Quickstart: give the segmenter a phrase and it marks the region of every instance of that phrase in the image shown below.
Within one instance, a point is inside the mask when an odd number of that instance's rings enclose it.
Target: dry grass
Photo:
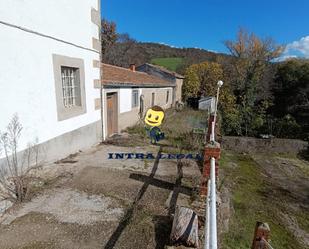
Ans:
[[[162,125],[161,129],[165,134],[165,140],[161,141],[169,147],[164,148],[165,152],[180,152],[178,151],[196,152],[200,150],[203,146],[204,138],[204,134],[198,134],[194,133],[194,129],[206,130],[207,120],[207,113],[204,111],[199,111],[187,108],[181,111],[177,111],[174,109],[170,109],[166,111],[165,115],[165,119]],[[143,122],[131,127],[126,130],[131,136],[134,135],[136,140],[141,139],[147,142],[147,136],[145,128]]]

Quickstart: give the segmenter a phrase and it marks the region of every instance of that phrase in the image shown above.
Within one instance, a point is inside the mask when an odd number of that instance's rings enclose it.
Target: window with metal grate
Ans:
[[[69,108],[75,106],[81,106],[81,94],[79,73],[79,69],[77,68],[61,66],[61,72],[62,86],[63,100],[63,104],[65,108]]]

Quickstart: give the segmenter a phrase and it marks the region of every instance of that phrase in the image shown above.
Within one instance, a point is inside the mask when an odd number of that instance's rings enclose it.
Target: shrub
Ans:
[[[7,128],[6,132],[0,134],[0,152],[2,151],[5,156],[5,162],[1,164],[0,171],[0,198],[8,200],[15,202],[21,202],[25,199],[27,195],[29,190],[30,176],[30,171],[38,167],[38,146],[35,144],[29,144],[27,149],[21,154],[17,153],[18,147],[18,141],[20,137],[22,129],[22,126],[16,113],[11,120]]]

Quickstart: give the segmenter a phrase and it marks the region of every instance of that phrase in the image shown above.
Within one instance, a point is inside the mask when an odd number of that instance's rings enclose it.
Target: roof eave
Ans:
[[[103,87],[137,87],[150,88],[157,87],[155,88],[162,87],[175,87],[175,84],[167,83],[141,83],[123,82],[102,82]]]

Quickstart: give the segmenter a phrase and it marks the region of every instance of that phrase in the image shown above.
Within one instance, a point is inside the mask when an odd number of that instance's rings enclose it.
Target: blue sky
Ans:
[[[279,43],[287,45],[287,49],[284,56],[288,57],[293,56],[304,56],[309,57],[309,0],[210,0],[102,0],[101,6],[102,12],[102,17],[116,22],[118,31],[122,33],[126,32],[139,41],[159,42],[179,47],[197,47],[220,52],[227,52],[222,42],[227,39],[234,39],[239,27],[243,27],[248,30],[253,32],[262,37],[269,36],[273,38]]]

